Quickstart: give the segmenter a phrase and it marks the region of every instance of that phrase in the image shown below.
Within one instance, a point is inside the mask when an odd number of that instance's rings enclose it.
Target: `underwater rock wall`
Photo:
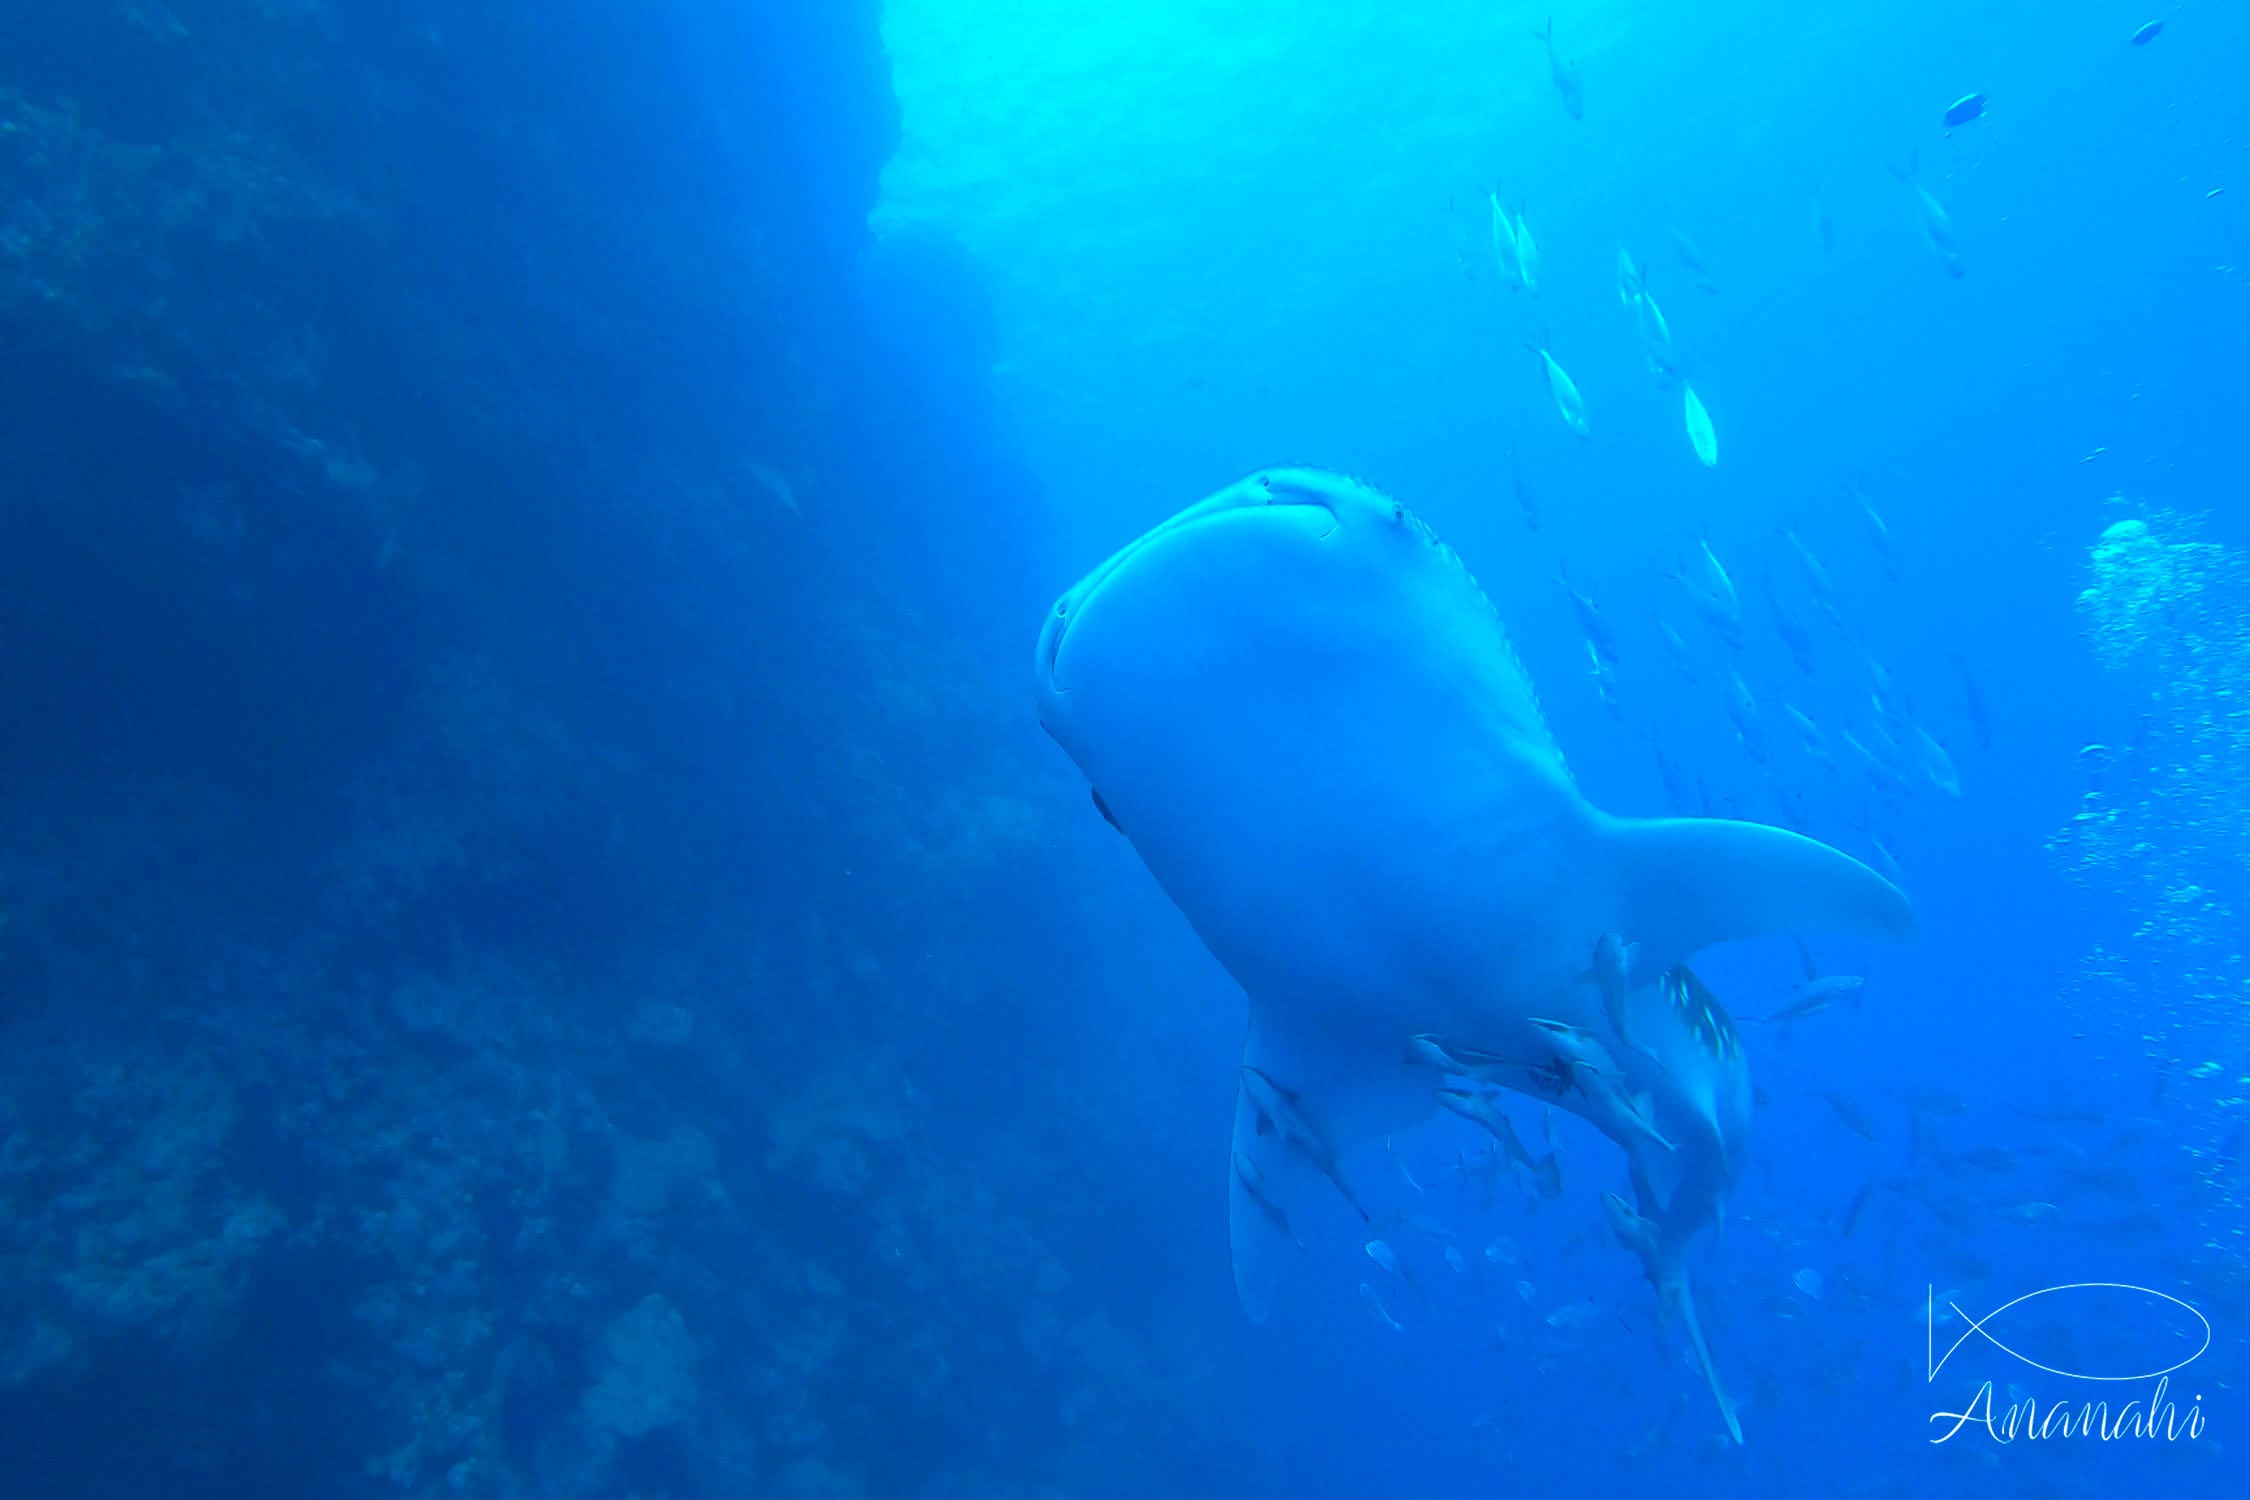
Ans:
[[[10,1494],[927,1495],[1139,1492],[1150,1430],[1187,1464],[1210,1457],[1185,1425],[1202,1398],[1182,1353],[1088,1294],[1027,1212],[1057,1170],[1003,1122],[948,1133],[912,1060],[936,1038],[1007,1031],[1043,997],[994,993],[993,947],[1049,930],[1062,968],[1076,893],[1044,861],[1020,669],[1041,597],[1036,498],[993,435],[975,271],[943,242],[867,245],[864,223],[896,126],[873,0],[812,4],[27,0],[0,61],[0,608],[0,1489]],[[1030,1080],[1024,1107],[1067,1135],[1071,1101]]]

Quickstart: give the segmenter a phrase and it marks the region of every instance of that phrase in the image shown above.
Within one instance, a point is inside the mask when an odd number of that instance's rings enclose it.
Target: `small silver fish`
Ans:
[[[1571,377],[1544,347],[1532,346],[1541,361],[1552,399],[1567,429],[1580,438],[1590,438],[1590,427],[1586,414],[1584,399]]]
[[[1959,127],[1980,118],[1985,112],[1986,96],[1981,92],[1971,92],[1954,101],[1945,111],[1942,117],[1943,124],[1950,129]]]
[[[1731,649],[1740,650],[1743,642],[1739,597],[1729,574],[1706,538],[1701,540],[1690,562],[1674,568],[1672,575],[1682,586],[1697,609]]]
[[[1958,241],[1949,213],[1941,202],[1913,175],[1911,166],[1907,172],[1898,174],[1914,192],[1920,209],[1925,239],[1950,276],[1959,279],[1965,275],[1961,261]]]
[[[1713,424],[1707,409],[1691,385],[1682,382],[1684,420],[1693,450],[1705,467],[1715,467],[1718,461],[1717,441]]]
[[[1536,294],[1538,290],[1538,276],[1540,261],[1539,251],[1520,209],[1514,219],[1516,256],[1521,285],[1526,292]]]
[[[1619,663],[1619,651],[1616,637],[1596,601],[1574,584],[1566,568],[1558,565],[1557,578],[1568,598],[1581,629],[1600,657],[1611,666]]]
[[[1822,1092],[1816,1095],[1828,1104],[1841,1124],[1866,1141],[1873,1142],[1876,1138],[1874,1127],[1867,1115],[1855,1103],[1841,1095],[1831,1092]]]
[[[1631,255],[1621,243],[1617,252],[1617,291],[1621,306],[1631,310],[1643,293],[1641,272]]]
[[[1603,1314],[1601,1307],[1592,1300],[1563,1304],[1552,1311],[1544,1321],[1551,1328],[1559,1330],[1571,1330],[1585,1327],[1599,1320]]]
[[[1622,722],[1624,717],[1621,693],[1613,665],[1605,659],[1596,644],[1590,640],[1586,643],[1589,659],[1589,668],[1598,697],[1613,719]]]
[[[1561,56],[1555,47],[1553,18],[1549,16],[1535,37],[1544,42],[1550,67],[1551,82],[1566,111],[1573,120],[1583,120],[1583,95],[1582,86],[1576,67]]]
[[[1440,1090],[1437,1095],[1441,1104],[1484,1128],[1492,1135],[1510,1166],[1535,1175],[1534,1163],[1508,1117],[1492,1103],[1490,1096],[1459,1090]]]

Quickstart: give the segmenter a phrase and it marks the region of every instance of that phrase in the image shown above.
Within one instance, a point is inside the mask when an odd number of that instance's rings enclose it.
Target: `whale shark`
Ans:
[[[1231,1151],[1229,1235],[1236,1294],[1252,1322],[1266,1321],[1284,1257],[1300,1252],[1288,1218],[1323,1193],[1368,1213],[1344,1171],[1353,1150],[1461,1104],[1448,1080],[1504,1087],[1581,1115],[1624,1151],[1634,1202],[1604,1202],[1614,1232],[1641,1261],[1667,1320],[1680,1322],[1734,1441],[1742,1435],[1696,1319],[1685,1254],[1699,1231],[1718,1222],[1747,1147],[1752,1091],[1740,1034],[1687,961],[1708,945],[1767,935],[1830,930],[1904,939],[1915,930],[1913,906],[1891,882],[1841,851],[1788,830],[1723,819],[1618,817],[1595,808],[1579,791],[1494,606],[1459,558],[1408,508],[1365,482],[1313,469],[1266,469],[1188,507],[1122,548],[1057,599],[1038,636],[1035,690],[1042,724],[1089,780],[1095,802],[1248,1000]]]

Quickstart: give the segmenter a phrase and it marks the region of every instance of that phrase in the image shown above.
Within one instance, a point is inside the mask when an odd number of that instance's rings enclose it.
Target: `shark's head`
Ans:
[[[1531,753],[1545,759],[1552,749],[1525,682],[1507,660],[1492,684],[1461,682],[1464,655],[1431,646],[1471,631],[1497,632],[1491,606],[1461,563],[1408,508],[1365,483],[1313,469],[1275,469],[1258,472],[1181,512],[1116,553],[1057,600],[1036,646],[1037,693],[1042,724],[1082,768],[1127,833],[1135,836],[1135,804],[1152,792],[1174,801],[1197,785],[1224,795],[1246,777],[1290,775],[1292,759],[1350,760],[1356,724],[1396,703],[1455,703],[1466,688],[1497,715],[1520,715]],[[1381,726],[1390,745],[1411,726]],[[1416,692],[1444,676],[1449,692]]]
[[[1123,548],[1058,599],[1039,638],[1037,667],[1042,720],[1066,747],[1102,722],[1128,714],[1136,725],[1165,721],[1214,694],[1232,698],[1246,682],[1273,672],[1279,657],[1301,658],[1319,650],[1320,600],[1335,601],[1355,613],[1371,589],[1387,593],[1389,556],[1428,545],[1427,535],[1402,506],[1361,483],[1313,470],[1277,469],[1259,472],[1190,507]],[[1276,602],[1293,600],[1304,605],[1277,619]]]
[[[1504,827],[1543,856],[1584,814],[1491,604],[1463,565],[1406,506],[1356,479],[1300,468],[1261,471],[1181,511],[1117,552],[1056,601],[1036,645],[1036,693],[1042,724],[1084,773],[1102,809],[1239,982],[1314,1003],[1314,988],[1372,1029],[1360,997],[1410,984],[1441,931],[1489,908],[1477,881],[1488,862],[1436,852],[1452,839],[1493,840]],[[1448,1018],[1434,1014],[1381,1036],[1388,1057],[1416,1030],[1443,1030]],[[1549,791],[1529,814],[1508,811],[1527,781]],[[1317,912],[1318,930],[1276,943],[1275,934],[1296,931]],[[1381,852],[1404,845],[1418,854],[1402,863]]]

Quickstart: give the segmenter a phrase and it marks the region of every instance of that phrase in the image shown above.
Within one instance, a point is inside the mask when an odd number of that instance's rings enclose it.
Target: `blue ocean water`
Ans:
[[[25,0],[0,27],[0,770],[0,1491],[10,1495],[884,1496],[1405,1495],[1497,1486],[1565,1495],[2236,1494],[2244,1464],[2250,850],[2250,389],[2249,14],[2224,3],[1817,7],[1022,0],[658,0],[650,5]],[[1500,1099],[1528,1158],[1513,1170],[1450,1114],[1337,1146],[1366,1222],[1326,1189],[1282,1204],[1297,1234],[1268,1319],[1246,1318],[1229,1267],[1229,1147],[1247,1004],[1039,720],[1033,642],[1058,594],[1187,504],[1273,464],[1355,474],[1419,514],[1491,598],[1577,786],[1609,812],[1783,823],[1870,864],[1912,898],[1916,940],[1772,935],[1693,958],[1740,1031],[1756,1102],[1723,1217],[1689,1248],[1696,1305],[1742,1444],[1601,1202],[1632,1191],[1621,1146],[1523,1091]],[[2010,1432],[2094,1404],[2166,1435]],[[1857,997],[1782,1025],[1811,962]]]

